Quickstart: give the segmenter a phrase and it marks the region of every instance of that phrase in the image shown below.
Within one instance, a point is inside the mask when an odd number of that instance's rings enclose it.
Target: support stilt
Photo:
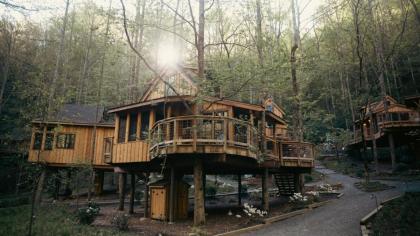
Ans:
[[[149,175],[151,174],[147,173],[146,174],[145,186],[144,195],[145,193],[144,198],[144,217],[146,218],[148,217],[149,207],[149,186],[148,188]]]
[[[396,167],[396,162],[395,149],[395,145],[393,135],[392,133],[389,133],[388,136],[389,145],[391,158],[392,166],[392,171],[394,171]]]
[[[170,170],[170,188],[169,205],[169,222],[174,222],[174,216],[175,206],[174,208],[175,202],[175,169],[172,167]]]
[[[269,177],[268,168],[265,168],[262,177],[262,202],[263,210],[268,211],[269,209],[269,198],[268,185],[268,181]]]
[[[129,214],[133,214],[134,212],[134,204],[135,192],[136,176],[134,173],[131,173],[131,183],[130,181],[131,186],[130,191],[129,208]]]
[[[96,170],[95,173],[95,181],[94,179],[95,185],[95,195],[97,196],[102,195],[103,191],[104,177],[104,171],[98,170]]]
[[[241,178],[241,174],[238,174],[238,205],[241,206],[242,204],[242,198],[241,200],[242,194],[242,189]]]
[[[127,174],[125,173],[120,173],[119,176],[119,205],[118,210],[123,212],[124,208],[125,192],[126,188]]]
[[[202,160],[198,158],[197,157],[194,161],[194,214],[194,225],[197,226],[201,225],[205,223],[205,212],[204,201],[203,180],[202,182],[203,176],[203,171]]]

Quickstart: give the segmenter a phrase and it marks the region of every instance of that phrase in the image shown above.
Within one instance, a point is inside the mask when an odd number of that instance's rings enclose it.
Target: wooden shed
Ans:
[[[170,213],[170,182],[166,180],[161,180],[156,182],[149,185],[150,195],[150,215],[152,219],[163,220],[168,220]],[[186,219],[188,216],[188,190],[190,186],[182,180],[178,180],[175,182],[174,207],[174,219]]]

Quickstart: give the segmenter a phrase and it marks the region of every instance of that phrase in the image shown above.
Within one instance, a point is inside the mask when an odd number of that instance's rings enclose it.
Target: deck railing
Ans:
[[[281,143],[280,155],[280,159],[282,166],[288,166],[309,167],[314,167],[314,153],[313,144],[304,142],[290,141],[285,141]]]
[[[156,122],[150,132],[150,148],[151,154],[154,150],[165,147],[191,146],[191,152],[196,152],[198,147],[207,145],[208,146],[217,146],[225,148],[230,147],[237,147],[249,150],[255,154],[258,149],[258,130],[248,122],[241,120],[227,117],[215,116],[194,115],[192,116],[185,116],[169,118]]]

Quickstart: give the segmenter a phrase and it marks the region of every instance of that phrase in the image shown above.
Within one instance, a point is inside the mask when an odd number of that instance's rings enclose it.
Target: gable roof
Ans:
[[[105,108],[100,106],[98,110],[96,105],[69,104],[64,104],[51,118],[46,121],[48,123],[54,123],[77,124],[91,125],[95,124],[110,125],[114,122],[104,120],[104,114]],[[41,119],[35,119],[33,122],[37,123],[46,122]]]

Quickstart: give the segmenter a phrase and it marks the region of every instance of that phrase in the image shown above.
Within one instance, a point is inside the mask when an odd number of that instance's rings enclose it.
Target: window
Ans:
[[[34,150],[40,150],[41,148],[43,134],[39,132],[36,132],[34,136],[34,140],[32,148]]]
[[[148,138],[149,128],[149,120],[150,112],[143,112],[141,115],[141,120],[140,135],[140,139],[144,140]]]
[[[68,149],[72,149],[74,148],[75,140],[75,134],[64,134],[62,133],[57,135],[56,144],[56,148]]]
[[[128,141],[134,141],[136,140],[137,124],[137,113],[131,113],[130,116],[129,133]]]
[[[47,133],[46,135],[44,147],[44,150],[52,150],[53,147],[54,133]]]
[[[119,120],[119,124],[118,139],[118,143],[122,143],[125,142],[126,127],[126,123],[127,117],[125,113],[124,115],[120,115]]]

